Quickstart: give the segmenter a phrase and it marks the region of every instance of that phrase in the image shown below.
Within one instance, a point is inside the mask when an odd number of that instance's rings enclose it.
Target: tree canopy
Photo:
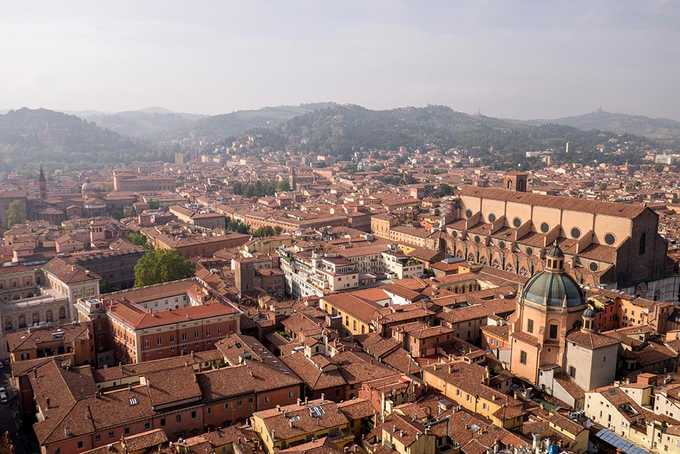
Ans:
[[[250,232],[248,225],[241,221],[226,217],[225,222],[225,229],[229,231],[236,232],[243,234],[249,234]]]
[[[140,233],[136,232],[131,232],[127,234],[127,239],[132,243],[139,246],[146,247],[148,246],[147,239],[145,236]]]
[[[135,266],[135,286],[138,287],[187,278],[193,276],[195,271],[195,265],[176,251],[172,250],[148,250]]]
[[[26,219],[26,210],[24,202],[20,200],[13,200],[9,205],[6,212],[6,223],[8,228],[12,227],[13,225],[25,223]]]
[[[279,227],[273,228],[270,226],[265,226],[254,230],[251,234],[255,237],[261,237],[274,236],[280,233],[281,233],[282,229]]]
[[[232,184],[232,190],[235,195],[243,195],[247,197],[256,197],[269,196],[273,195],[277,192],[286,192],[291,190],[289,182],[284,179],[277,182],[273,180],[258,180],[253,183],[246,183],[237,181]]]

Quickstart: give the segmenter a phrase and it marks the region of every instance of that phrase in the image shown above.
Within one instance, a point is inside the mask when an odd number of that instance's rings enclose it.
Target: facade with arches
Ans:
[[[507,179],[513,189],[466,186],[461,189],[453,220],[445,225],[448,252],[472,263],[482,264],[528,277],[544,269],[545,250],[556,241],[565,255],[565,270],[581,284],[593,286],[601,285],[612,288],[628,288],[639,283],[663,279],[673,271],[668,266],[666,241],[658,234],[658,215],[652,210],[640,204],[624,204],[537,194],[516,190],[523,183]],[[677,299],[677,289],[671,289],[668,295],[657,295],[662,299]]]
[[[20,265],[0,267],[0,359],[6,359],[8,354],[5,339],[6,334],[37,327],[42,327],[63,324],[71,321],[71,313],[68,298],[60,295],[48,288],[42,286],[44,278],[40,268]]]

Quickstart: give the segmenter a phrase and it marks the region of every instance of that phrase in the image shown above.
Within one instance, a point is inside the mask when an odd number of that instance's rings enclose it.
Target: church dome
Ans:
[[[535,274],[529,279],[524,287],[522,294],[523,300],[550,307],[575,307],[585,305],[585,300],[579,284],[564,270],[564,255],[556,241],[555,244],[546,250],[545,259],[545,270]]]
[[[581,290],[579,286],[572,277],[565,273],[558,273],[547,271],[542,271],[531,277],[525,286],[523,292],[523,300],[551,307],[574,307],[583,305],[585,302]]]

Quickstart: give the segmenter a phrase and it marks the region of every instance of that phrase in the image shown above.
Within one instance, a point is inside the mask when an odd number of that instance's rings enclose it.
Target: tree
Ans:
[[[225,228],[226,230],[240,233],[244,234],[248,234],[250,230],[248,225],[239,220],[235,220],[228,217],[225,220]]]
[[[148,208],[152,210],[157,210],[160,206],[159,202],[156,200],[152,200],[148,202]]]
[[[148,246],[146,237],[140,233],[136,232],[131,232],[127,235],[127,239],[132,243],[139,246],[146,247]]]
[[[259,228],[255,230],[252,234],[254,237],[262,237],[273,236],[277,234],[276,230],[270,226],[265,226]]]
[[[157,250],[148,250],[135,266],[135,286],[138,287],[176,280],[190,277],[194,275],[195,269],[195,265],[176,251],[172,250]]]
[[[120,208],[115,208],[111,210],[111,217],[112,217],[117,220],[119,220],[123,218],[124,214],[123,210]]]
[[[279,192],[287,192],[291,190],[290,184],[288,180],[287,179],[283,179],[276,184],[276,191]]]
[[[13,200],[9,205],[6,212],[6,223],[8,228],[12,227],[13,225],[25,223],[26,219],[26,211],[24,202],[19,200]]]

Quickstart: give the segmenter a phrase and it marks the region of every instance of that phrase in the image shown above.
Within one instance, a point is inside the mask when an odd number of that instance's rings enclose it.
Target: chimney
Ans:
[[[539,444],[540,442],[540,437],[538,434],[534,433],[532,433],[532,449],[534,452],[538,452],[540,448]]]
[[[321,393],[321,402],[323,403],[325,400],[325,393]]]

